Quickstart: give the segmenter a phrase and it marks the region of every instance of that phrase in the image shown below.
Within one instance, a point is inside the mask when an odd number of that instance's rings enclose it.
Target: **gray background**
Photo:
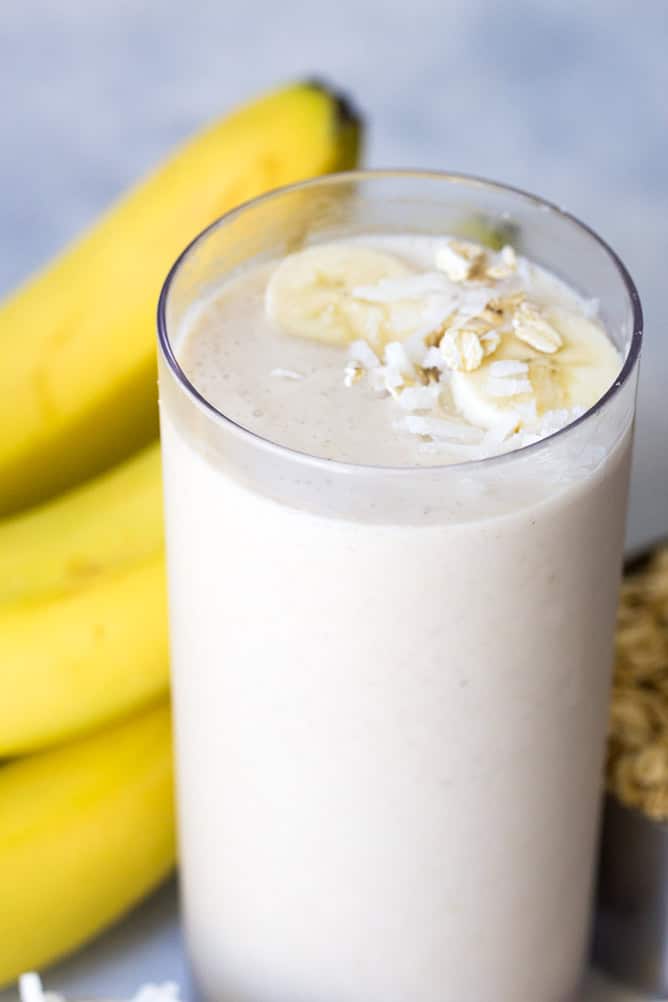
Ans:
[[[329,0],[325,3],[263,0],[2,0],[0,11],[0,293],[9,289],[52,255],[179,140],[238,101],[282,80],[317,73],[350,91],[368,117],[369,130],[366,161],[369,165],[434,167],[479,173],[534,190],[583,217],[614,245],[635,277],[645,306],[647,338],[642,374],[629,536],[631,546],[668,532],[668,423],[665,388],[668,375],[668,11],[665,0],[549,2],[462,0]],[[97,947],[54,972],[52,983],[101,996],[126,994],[141,978],[179,976],[180,966],[172,890],[168,889]]]

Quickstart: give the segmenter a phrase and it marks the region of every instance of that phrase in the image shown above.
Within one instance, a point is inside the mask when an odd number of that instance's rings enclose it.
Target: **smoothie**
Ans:
[[[590,300],[508,248],[495,252],[451,237],[358,235],[317,245],[243,270],[195,303],[171,338],[180,369],[206,403],[184,404],[162,362],[161,390],[183,898],[189,950],[199,987],[208,1002],[560,1002],[575,997],[586,948],[630,446],[629,407],[592,435],[583,416],[612,386],[623,363]],[[210,430],[209,404],[229,419],[222,444]]]

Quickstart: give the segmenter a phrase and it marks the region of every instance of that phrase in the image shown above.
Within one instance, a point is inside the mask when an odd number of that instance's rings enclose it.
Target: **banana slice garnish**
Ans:
[[[287,256],[271,275],[266,292],[266,307],[270,319],[285,333],[334,345],[346,345],[360,338],[375,344],[381,336],[386,317],[387,307],[380,303],[367,301],[352,294],[356,288],[375,285],[382,280],[404,278],[415,273],[395,255],[350,243],[338,243],[313,247]],[[414,326],[414,316],[403,319]]]
[[[517,259],[509,247],[492,259],[474,245],[448,244],[448,258],[441,252],[432,271],[417,271],[395,255],[353,242],[318,245],[286,257],[271,275],[266,291],[266,307],[271,320],[285,333],[350,349],[343,380],[348,387],[367,375],[373,388],[392,394],[404,410],[427,411],[440,417],[450,409],[475,428],[489,431],[491,440],[500,442],[518,432],[527,432],[530,439],[547,435],[593,405],[612,384],[619,370],[619,354],[599,324],[562,306],[539,305],[516,283]]]
[[[548,412],[589,408],[602,396],[617,376],[619,369],[619,355],[601,327],[587,319],[555,306],[544,313],[545,320],[556,336],[540,350],[518,336],[516,332],[503,334],[497,350],[473,371],[453,370],[450,386],[454,403],[464,418],[474,425],[488,429],[503,428],[509,434],[521,427],[529,430],[539,427],[541,420]]]

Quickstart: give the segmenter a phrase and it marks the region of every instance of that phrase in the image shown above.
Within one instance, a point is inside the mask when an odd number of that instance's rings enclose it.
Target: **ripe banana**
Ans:
[[[65,740],[142,706],[168,691],[167,618],[163,551],[137,562],[116,568],[81,589],[0,605],[0,757],[13,756]]]
[[[160,549],[163,542],[163,520],[159,445],[155,443],[115,468],[39,506],[0,522],[0,602],[77,589],[94,582],[111,569],[147,557]]]
[[[162,511],[159,449],[157,442],[119,467],[39,507],[0,523],[0,757],[27,752],[71,737],[139,707],[167,691],[168,677]]]
[[[0,767],[0,986],[13,981],[21,972],[42,966],[74,950],[124,913],[167,876],[175,862],[170,721],[168,705],[162,704],[87,738]]]
[[[126,456],[157,434],[154,308],[161,283],[172,261],[191,237],[227,209],[270,188],[354,165],[360,138],[360,123],[345,103],[319,85],[308,83],[286,87],[247,105],[198,136],[132,192],[50,266],[20,288],[0,308],[0,338],[4,361],[0,371],[0,515],[33,504],[89,477]]]
[[[619,371],[620,362],[618,353],[601,327],[586,318],[553,306],[548,312],[549,323],[540,317],[538,328],[545,341],[538,347],[523,338],[532,336],[526,330],[502,335],[498,348],[473,371],[453,371],[450,384],[453,398],[461,414],[472,424],[490,429],[507,421],[509,416],[518,413],[518,408],[531,408],[537,421],[550,412],[580,408],[584,411],[594,404],[614,381]],[[550,342],[549,330],[557,340]],[[531,427],[531,419],[525,425]]]
[[[273,272],[266,289],[266,304],[269,317],[281,330],[290,335],[318,340],[331,344],[347,344],[364,335],[361,313],[364,304],[353,294],[356,287],[377,282],[382,279],[400,278],[410,274],[410,269],[395,256],[370,248],[342,242],[317,246],[287,256]]]

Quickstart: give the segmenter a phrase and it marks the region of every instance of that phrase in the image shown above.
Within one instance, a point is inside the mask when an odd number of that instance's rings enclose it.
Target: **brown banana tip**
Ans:
[[[356,105],[348,95],[315,74],[303,81],[304,86],[320,91],[330,97],[334,101],[338,124],[342,126],[348,126],[352,125],[358,127],[363,124],[363,117]]]

